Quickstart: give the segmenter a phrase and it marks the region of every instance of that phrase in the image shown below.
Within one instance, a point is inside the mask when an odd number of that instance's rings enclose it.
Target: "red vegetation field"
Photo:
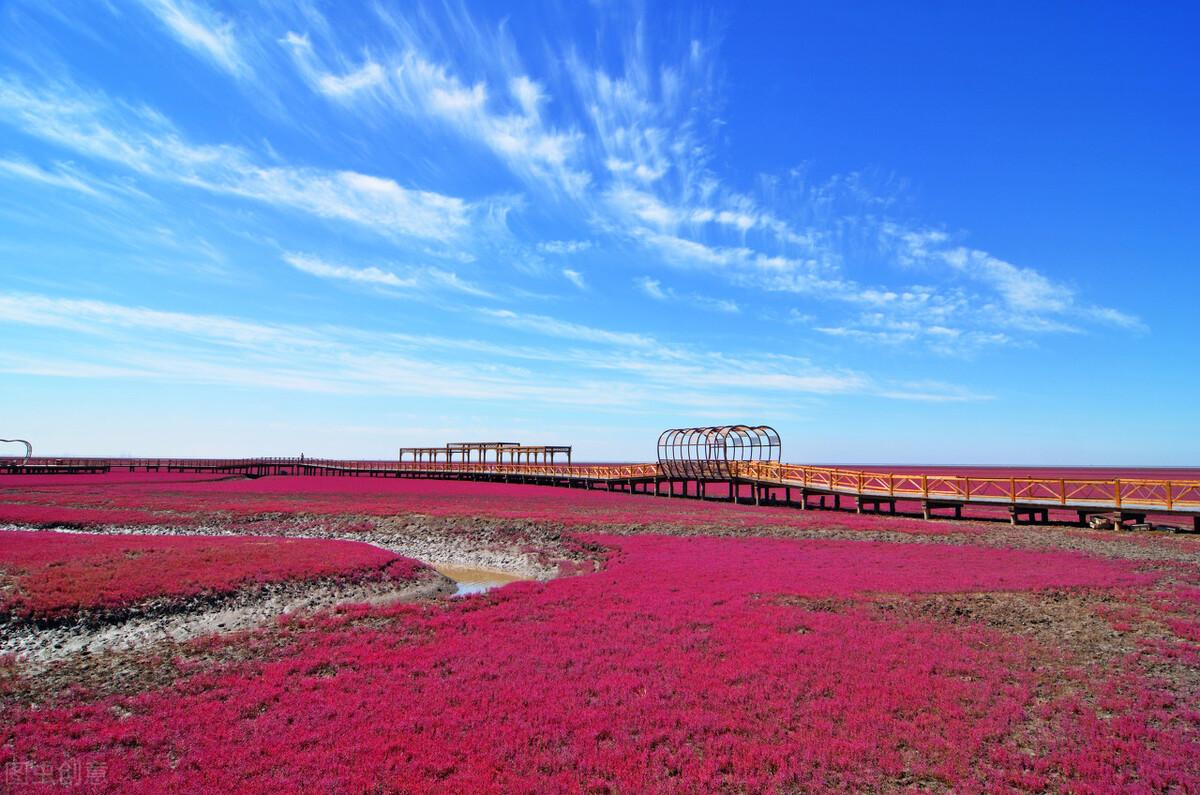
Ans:
[[[190,526],[234,522],[271,515],[368,516],[415,514],[434,516],[478,516],[552,522],[573,526],[664,523],[684,526],[765,527],[801,527],[830,524],[829,514],[806,514],[791,508],[774,508],[573,489],[499,483],[347,477],[281,477],[179,481],[172,475],[138,475],[131,481],[124,472],[104,475],[54,476],[30,478],[0,476],[0,522],[41,526],[156,525]],[[969,532],[969,526],[903,519],[886,521],[888,531],[924,533]],[[836,523],[839,527],[871,529],[880,527],[878,518],[838,515]]]
[[[599,573],[540,584],[521,584],[465,601],[352,611],[294,622],[260,635],[255,660],[199,670],[167,690],[8,713],[0,757],[51,770],[69,760],[103,769],[111,792],[452,791],[524,792],[787,791],[832,787],[856,790],[953,788],[957,791],[1194,791],[1200,784],[1198,713],[1150,678],[1061,663],[1063,652],[986,626],[946,624],[903,608],[930,593],[1054,588],[1061,594],[1148,589],[1154,579],[1124,564],[1075,554],[883,543],[643,537],[585,537],[615,550]]]
[[[83,609],[112,609],[130,606],[154,597],[183,597],[206,593],[226,593],[251,584],[332,577],[355,579],[411,579],[423,565],[366,544],[337,540],[240,537],[89,535],[31,531],[0,532],[0,620],[12,617],[43,620],[61,618]]]
[[[79,608],[134,604],[151,596],[218,591],[266,580],[331,576],[413,576],[420,564],[356,543],[255,537],[264,530],[311,520],[345,532],[456,533],[458,525],[413,516],[482,517],[566,524],[571,533],[514,525],[490,539],[594,555],[549,583],[517,583],[480,597],[300,614],[248,633],[209,638],[124,659],[120,683],[96,680],[95,658],[62,674],[63,687],[22,684],[19,664],[10,659],[0,689],[0,764],[22,790],[62,791],[54,771],[68,770],[72,789],[114,792],[737,792],[786,791],[1125,792],[1200,791],[1200,580],[1193,540],[1040,528],[1032,539],[997,526],[774,509],[531,486],[383,479],[286,477],[244,480],[112,475],[0,480],[0,522],[166,525],[197,532],[213,526],[254,536],[104,536],[0,531],[0,589],[7,613],[50,617]],[[757,527],[776,533],[857,530],[902,531],[905,542],[751,537]],[[1015,540],[1031,545],[1069,545],[1143,560],[1108,559],[1072,551],[1004,548]],[[963,534],[954,545],[930,542],[930,533]],[[363,520],[407,515],[393,524]],[[489,531],[466,521],[461,532]]]

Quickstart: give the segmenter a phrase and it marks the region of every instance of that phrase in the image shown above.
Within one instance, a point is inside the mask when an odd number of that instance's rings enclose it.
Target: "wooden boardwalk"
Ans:
[[[540,464],[485,462],[414,462],[287,458],[199,459],[132,459],[34,458],[30,459],[0,459],[0,474],[92,474],[119,471],[214,473],[251,476],[399,477],[498,481],[620,491],[661,496],[733,500],[806,509],[812,507],[848,508],[860,512],[896,512],[898,503],[915,505],[927,519],[940,515],[961,516],[964,507],[977,506],[1006,509],[1012,522],[1047,522],[1050,510],[1075,512],[1080,523],[1095,514],[1110,515],[1118,521],[1143,522],[1148,515],[1168,516],[1187,521],[1200,532],[1200,481],[1153,479],[1084,479],[877,472],[757,461],[728,462],[728,476],[718,479],[674,467],[669,475],[661,464]]]

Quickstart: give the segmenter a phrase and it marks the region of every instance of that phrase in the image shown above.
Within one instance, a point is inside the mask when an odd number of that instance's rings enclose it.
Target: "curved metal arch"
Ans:
[[[26,453],[20,464],[25,465],[32,456],[32,446],[30,442],[22,439],[0,439],[0,443],[12,443],[25,445]]]
[[[731,477],[730,462],[765,461],[779,462],[781,454],[781,442],[778,432],[770,426],[728,425],[669,429],[660,434],[658,441],[658,464],[666,477],[724,480]]]

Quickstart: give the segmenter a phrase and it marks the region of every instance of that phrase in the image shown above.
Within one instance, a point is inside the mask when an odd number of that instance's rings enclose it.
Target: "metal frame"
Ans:
[[[568,445],[525,445],[518,442],[451,442],[442,447],[399,447],[398,460],[402,463],[409,463],[409,457],[412,463],[475,464],[489,463],[558,464],[558,456],[564,455],[570,465],[572,457],[572,447]]]
[[[658,463],[665,477],[716,480],[726,480],[736,477],[736,465],[741,462],[780,462],[781,442],[778,432],[770,426],[727,425],[719,426],[667,429],[658,438]]]
[[[399,449],[399,455],[398,460],[403,463],[407,456],[411,456],[412,462],[429,462],[433,463],[449,461],[448,450],[446,447],[403,447]]]
[[[572,452],[572,447],[567,445],[523,445],[515,448],[510,448],[504,451],[508,456],[509,463],[537,464],[558,464],[557,455],[565,454],[568,465],[571,464]]]
[[[33,450],[30,442],[22,439],[0,439],[0,443],[11,443],[25,445],[26,453],[21,463],[23,465],[28,462],[32,455]]]
[[[495,441],[487,441],[483,442],[457,442],[447,443],[448,460],[452,462],[457,458],[464,463],[486,463],[490,452],[493,461],[497,463],[501,460],[501,456],[505,451],[521,447],[521,443],[517,442]]]

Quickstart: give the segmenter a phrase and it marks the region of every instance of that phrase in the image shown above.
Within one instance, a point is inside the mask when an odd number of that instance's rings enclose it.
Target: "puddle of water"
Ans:
[[[459,597],[481,593],[500,587],[511,582],[531,579],[527,577],[499,571],[461,566],[443,565],[435,565],[434,568],[443,575],[455,581],[457,588],[454,596]]]

